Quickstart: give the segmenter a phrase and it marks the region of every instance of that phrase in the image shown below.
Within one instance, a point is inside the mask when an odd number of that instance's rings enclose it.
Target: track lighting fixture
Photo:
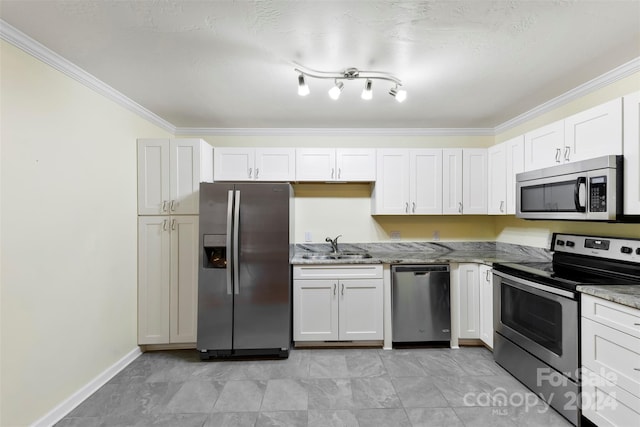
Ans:
[[[305,81],[303,72],[302,74],[301,72],[298,77],[298,94],[301,96],[305,96],[309,94],[310,92],[309,88]]]
[[[298,74],[298,94],[302,96],[308,95],[310,91],[305,81],[305,77],[311,77],[321,79],[334,79],[335,85],[329,91],[329,96],[336,101],[340,96],[344,88],[344,83],[340,80],[348,80],[365,79],[365,86],[361,95],[362,99],[368,100],[372,99],[373,94],[372,89],[373,80],[381,80],[390,82],[395,85],[388,92],[399,102],[403,102],[407,97],[406,91],[401,89],[402,83],[400,79],[389,73],[378,71],[361,71],[356,68],[347,68],[342,71],[331,71],[327,72],[314,70],[297,65],[295,70]]]
[[[340,99],[339,98],[344,87],[343,83],[336,80],[335,82],[335,86],[330,89],[329,92],[329,96],[333,99],[335,100]]]
[[[368,78],[365,83],[365,86],[361,95],[361,98],[365,100],[371,100],[372,98],[372,81]]]
[[[389,94],[393,96],[396,100],[396,101],[400,103],[404,101],[406,98],[406,91],[398,88],[397,84],[395,87],[390,89]]]

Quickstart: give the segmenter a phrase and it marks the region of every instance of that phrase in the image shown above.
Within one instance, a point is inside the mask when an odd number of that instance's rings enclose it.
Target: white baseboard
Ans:
[[[31,427],[48,427],[53,425],[63,418],[112,378],[142,354],[140,348],[136,347],[122,358],[104,371],[64,401],[57,406],[44,416],[32,424]]]

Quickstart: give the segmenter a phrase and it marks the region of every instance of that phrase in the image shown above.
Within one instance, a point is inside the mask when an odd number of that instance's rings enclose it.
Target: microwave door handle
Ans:
[[[586,177],[579,177],[576,181],[574,188],[574,201],[575,207],[577,212],[586,212],[586,200],[584,205],[582,205],[580,199],[580,190],[581,186],[585,186],[585,193],[586,191],[586,184],[587,182]]]

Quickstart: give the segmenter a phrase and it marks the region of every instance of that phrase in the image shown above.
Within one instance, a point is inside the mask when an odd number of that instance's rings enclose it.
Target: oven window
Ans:
[[[549,350],[558,355],[562,355],[562,305],[555,301],[509,286],[503,282],[501,289],[501,319],[502,323]]]
[[[538,185],[525,186],[521,187],[521,203],[520,210],[523,212],[577,212],[574,199],[574,195],[576,180],[571,181],[557,182]]]

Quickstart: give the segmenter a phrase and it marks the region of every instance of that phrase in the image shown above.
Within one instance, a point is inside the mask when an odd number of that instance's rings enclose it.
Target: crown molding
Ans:
[[[97,78],[17,29],[0,18],[0,38],[15,46],[48,65],[104,96],[161,128],[173,134],[175,133],[176,127],[170,123],[134,101]]]
[[[176,135],[183,136],[494,136],[494,128],[212,128],[178,127],[176,130]]]
[[[562,106],[574,100],[578,99],[606,86],[640,71],[640,56],[593,79],[568,91],[563,94],[544,103],[495,127],[493,135],[497,135],[519,125],[523,124],[539,116]]]

